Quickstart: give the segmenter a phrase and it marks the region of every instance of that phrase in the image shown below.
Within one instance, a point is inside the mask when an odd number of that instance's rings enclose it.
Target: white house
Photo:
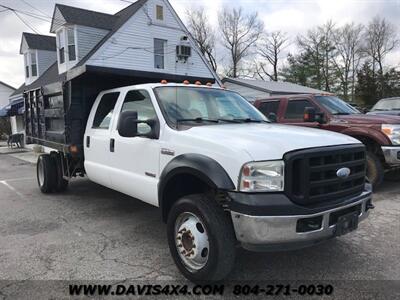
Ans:
[[[21,89],[25,99],[26,134],[29,142],[51,141],[55,143],[65,143],[65,138],[79,144],[80,133],[68,129],[70,124],[64,124],[64,113],[74,114],[66,119],[83,125],[95,98],[100,91],[120,86],[151,82],[158,82],[164,79],[171,82],[180,82],[184,81],[221,84],[220,80],[195,43],[191,35],[167,0],[138,0],[115,14],[108,14],[59,4],[55,5],[50,31],[55,37],[23,33],[20,50],[24,58],[25,82]]]
[[[9,97],[16,89],[13,87],[1,81],[0,82],[0,109],[8,105],[9,103]]]

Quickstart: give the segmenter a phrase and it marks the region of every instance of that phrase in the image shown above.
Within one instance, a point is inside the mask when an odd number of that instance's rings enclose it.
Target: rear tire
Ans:
[[[373,186],[375,188],[379,187],[383,181],[384,177],[384,169],[382,164],[378,157],[373,153],[371,151],[367,151],[367,177],[370,182]]]
[[[57,173],[55,161],[53,159],[49,154],[43,154],[38,157],[37,166],[37,179],[39,187],[42,193],[50,193],[54,191],[56,187],[56,183]]]
[[[174,204],[169,212],[167,224],[167,234],[170,251],[177,267],[186,278],[193,282],[216,281],[224,279],[232,269],[234,265],[236,254],[236,240],[231,221],[222,208],[217,204],[215,200],[202,194],[197,194],[182,197]],[[189,255],[192,249],[193,253],[187,257],[182,252],[184,249]]]

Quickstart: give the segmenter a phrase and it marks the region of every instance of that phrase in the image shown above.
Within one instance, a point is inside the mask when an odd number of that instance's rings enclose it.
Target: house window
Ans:
[[[160,5],[156,5],[156,19],[159,20],[163,21],[164,19],[163,8],[164,7]]]
[[[164,69],[164,50],[166,42],[165,40],[159,39],[154,39],[154,67],[157,69]]]
[[[26,78],[29,78],[29,73],[30,75],[29,68],[28,55],[26,52],[24,55],[25,74]]]
[[[32,77],[34,77],[38,75],[37,68],[36,52],[32,52],[34,53],[30,53],[31,63],[31,71]]]
[[[59,62],[61,64],[63,64],[65,61],[65,41],[63,33],[63,31],[62,30],[57,33],[58,46]]]
[[[68,28],[67,31],[68,52],[68,60],[71,61],[72,61],[76,60],[76,56],[75,37],[75,33],[74,28]]]

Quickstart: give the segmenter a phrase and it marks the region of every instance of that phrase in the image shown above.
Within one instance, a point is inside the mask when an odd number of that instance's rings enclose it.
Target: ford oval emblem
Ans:
[[[345,167],[344,168],[340,168],[336,173],[337,177],[345,179],[344,178],[350,177],[349,176],[351,172],[351,170],[349,168]]]

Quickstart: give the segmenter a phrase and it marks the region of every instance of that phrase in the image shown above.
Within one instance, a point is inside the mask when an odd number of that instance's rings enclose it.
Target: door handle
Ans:
[[[115,140],[116,139],[112,138],[110,140],[110,152],[114,152],[115,148]]]
[[[89,148],[90,146],[90,136],[87,136],[86,139],[86,147]]]

